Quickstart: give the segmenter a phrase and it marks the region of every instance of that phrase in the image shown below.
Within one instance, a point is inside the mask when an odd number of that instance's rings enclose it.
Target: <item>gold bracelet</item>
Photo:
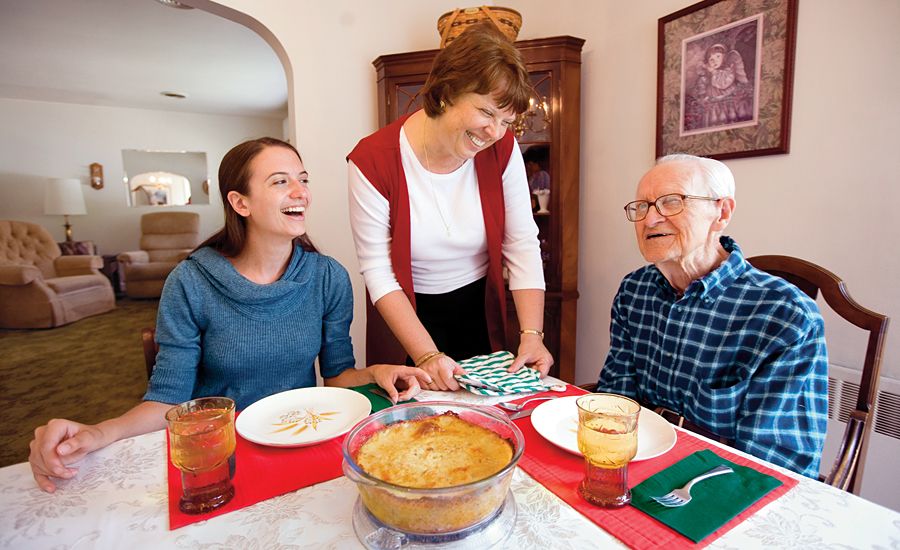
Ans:
[[[544,337],[544,332],[539,330],[533,329],[521,329],[519,332],[520,335],[529,334],[538,335],[543,341]]]
[[[434,350],[436,351],[431,351],[424,354],[417,360],[415,362],[415,367],[419,367],[425,363],[436,357],[442,356],[446,355],[443,352]]]

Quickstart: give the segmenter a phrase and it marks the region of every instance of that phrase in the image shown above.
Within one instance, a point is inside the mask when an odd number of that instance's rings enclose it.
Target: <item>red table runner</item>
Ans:
[[[783,485],[775,489],[697,545],[631,506],[613,510],[602,509],[589,504],[578,495],[577,486],[584,474],[583,459],[551,444],[533,429],[529,416],[515,421],[525,437],[526,450],[518,465],[536,480],[590,520],[632,548],[702,548],[796,485],[798,481],[751,460],[734,454],[684,432],[677,431],[678,439],[672,450],[657,458],[632,463],[629,467],[629,485],[633,486],[697,450],[710,449],[734,463],[750,467],[781,480]],[[169,455],[167,431],[167,457],[170,530],[234,511],[276,496],[340,477],[342,458],[341,448],[345,435],[314,446],[295,448],[281,448],[258,445],[237,437],[236,452],[236,470],[233,480],[235,495],[229,503],[214,511],[196,515],[183,514],[177,506],[182,492],[180,471],[172,465]],[[557,394],[547,391],[546,395],[578,395],[586,392],[569,385],[566,392]],[[527,407],[532,408],[542,402],[535,402]]]
[[[177,506],[182,493],[181,473],[172,463],[169,455],[168,434],[167,430],[168,500],[169,507],[170,531],[175,529],[243,508],[264,500],[319,483],[337,478],[342,475],[342,453],[341,448],[345,435],[313,446],[294,448],[280,448],[257,445],[237,435],[236,450],[236,469],[233,481],[236,493],[230,502],[211,512],[194,515],[183,514]]]
[[[584,475],[583,458],[556,447],[536,432],[529,417],[514,421],[525,436],[526,450],[518,465],[536,480],[584,516],[628,546],[635,549],[666,548],[702,548],[721,536],[770,502],[778,498],[797,484],[798,480],[784,475],[753,460],[737,455],[685,432],[677,431],[677,442],[671,450],[656,458],[630,463],[628,473],[628,484],[632,487],[658,472],[699,450],[708,449],[734,463],[749,467],[780,480],[783,484],[766,495],[743,512],[699,543],[695,543],[635,508],[631,506],[615,509],[600,508],[587,503],[577,492],[577,487]],[[558,395],[578,395],[586,392],[576,387],[568,386],[567,391]]]

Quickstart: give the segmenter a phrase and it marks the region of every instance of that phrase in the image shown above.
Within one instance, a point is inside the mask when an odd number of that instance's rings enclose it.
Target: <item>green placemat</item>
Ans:
[[[378,384],[372,383],[361,386],[351,387],[350,389],[359,393],[368,398],[372,406],[372,414],[393,405],[390,400],[374,393],[371,390],[379,388]],[[401,401],[398,403],[407,403],[414,402],[414,400],[409,400],[405,401]]]
[[[703,450],[692,454],[647,479],[632,489],[632,505],[695,542],[699,542],[771,491],[782,484],[780,480],[747,467],[735,464],[708,450]],[[721,464],[729,465],[735,473],[711,477],[696,484],[691,490],[692,500],[683,507],[667,508],[652,500],[651,496],[660,496],[684,485],[693,478]]]

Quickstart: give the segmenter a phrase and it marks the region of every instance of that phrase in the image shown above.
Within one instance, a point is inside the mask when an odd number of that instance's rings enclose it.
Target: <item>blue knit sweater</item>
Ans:
[[[285,390],[316,385],[314,362],[318,356],[321,375],[327,379],[355,366],[349,329],[352,318],[352,291],[347,271],[334,259],[296,247],[283,276],[274,283],[262,285],[251,282],[238,273],[229,261],[211,248],[203,248],[195,252],[172,271],[165,284],[159,306],[156,335],[159,346],[156,365],[144,400],[176,404],[196,397],[225,396],[234,399],[239,410],[262,398]]]

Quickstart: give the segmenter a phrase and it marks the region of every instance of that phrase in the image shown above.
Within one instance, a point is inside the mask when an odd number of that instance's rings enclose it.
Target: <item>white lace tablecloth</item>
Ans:
[[[61,482],[55,495],[38,490],[26,462],[0,469],[0,547],[28,549],[105,549],[174,548],[185,549],[362,548],[354,533],[350,517],[358,493],[353,483],[342,477],[173,531],[168,530],[165,435],[163,430],[119,442],[86,457],[75,479]],[[708,546],[721,549],[774,548],[900,548],[900,514],[860,498],[803,477],[799,485]],[[513,549],[590,549],[620,547],[620,543],[593,524],[519,469],[514,474],[512,487],[519,513],[514,532],[502,547]]]

